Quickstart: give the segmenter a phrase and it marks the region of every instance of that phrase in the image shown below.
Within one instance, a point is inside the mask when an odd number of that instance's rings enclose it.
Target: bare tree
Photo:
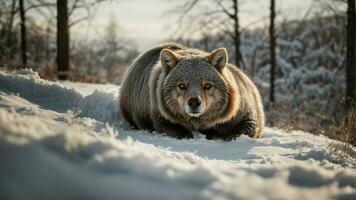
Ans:
[[[270,37],[270,94],[269,96],[270,102],[274,103],[275,101],[275,92],[274,83],[275,77],[276,59],[275,50],[276,44],[276,40],[274,24],[275,18],[275,0],[271,0],[270,3],[270,25],[269,29]]]
[[[12,0],[10,15],[8,20],[9,22],[8,21],[8,26],[7,30],[8,34],[7,38],[8,42],[11,42],[11,35],[13,23],[14,21],[14,17],[16,13],[16,0]]]
[[[13,31],[13,27],[15,16],[17,12],[18,9],[17,4],[17,0],[12,0],[10,6],[5,0],[1,0],[3,1],[0,1],[0,23],[1,27],[0,40],[1,44],[0,53],[3,58],[5,58],[7,65],[12,62],[14,57],[15,57],[16,41],[13,39],[17,36],[14,36]]]
[[[57,55],[58,75],[58,79],[61,80],[65,80],[68,78],[69,66],[69,34],[68,17],[68,13],[67,0],[57,0]]]
[[[234,9],[233,15],[230,15],[230,12],[225,14],[229,14],[230,18],[234,21],[234,33],[233,37],[235,45],[235,62],[237,66],[241,66],[240,64],[242,60],[242,58],[240,50],[240,36],[239,23],[238,10],[239,12],[238,0],[232,0],[233,2],[233,11]]]
[[[20,15],[21,25],[21,48],[22,62],[23,68],[27,67],[27,54],[26,56],[27,51],[27,47],[26,30],[26,19],[25,15],[24,2],[23,0],[19,0]]]
[[[191,28],[195,31],[205,31],[209,32],[213,29],[215,30],[219,29],[222,31],[226,31],[233,40],[234,41],[235,57],[235,64],[240,67],[244,68],[245,64],[240,50],[240,38],[239,15],[239,4],[238,0],[210,0],[206,1],[196,0],[191,1],[187,0],[177,9],[181,11],[181,16],[179,20],[179,24],[182,24],[183,18],[187,16],[193,8],[197,7],[198,3],[201,2],[205,4],[210,6],[199,9],[205,11],[193,14],[195,19],[189,18],[191,24],[195,20],[200,20],[199,25],[188,25],[187,27]]]
[[[52,29],[56,30],[57,6],[57,1],[51,0],[0,0],[0,64],[11,69],[16,67],[34,67],[40,72],[45,70],[45,68],[52,68],[55,61],[57,56],[53,55],[57,53],[55,47],[58,45],[52,45],[52,39],[56,38],[56,33],[52,35]],[[73,26],[79,23],[91,20],[94,15],[99,3],[109,0],[67,0],[67,17],[68,29]],[[60,46],[65,44],[64,42],[60,42]],[[64,59],[59,59],[61,63]],[[48,28],[45,30],[45,25]],[[53,40],[54,44],[57,41]],[[36,65],[30,66],[35,63]],[[63,3],[61,0],[59,3]],[[14,27],[20,27],[16,29]],[[60,47],[58,49],[64,49]],[[63,36],[63,34],[58,35]]]
[[[69,31],[70,27],[78,23],[89,19],[93,14],[91,9],[100,3],[106,0],[75,0],[68,10],[68,0],[57,0],[57,54],[58,76],[58,80],[67,80],[70,66],[70,36]],[[85,15],[74,20],[69,23],[69,17],[77,10],[84,10],[86,14]]]
[[[52,5],[49,3],[47,3],[41,0],[37,0],[36,4],[31,1],[29,1],[33,4],[30,4],[26,9],[24,2],[25,4],[24,0],[19,0],[19,7],[20,21],[21,49],[22,67],[24,68],[28,67],[27,64],[27,36],[26,17],[26,12],[34,8],[37,8]],[[13,0],[12,10],[11,19],[9,25],[9,33],[11,33],[11,29],[13,21],[13,17],[16,11],[14,8],[14,2],[17,0]]]
[[[233,12],[228,11],[228,9],[226,9],[222,3],[222,0],[215,0],[224,14],[226,14],[233,22],[233,34],[231,35],[234,41],[235,53],[235,61],[236,65],[241,67],[243,63],[242,62],[242,58],[240,48],[240,37],[239,16],[239,7],[238,0],[230,0],[232,3],[232,8]]]
[[[356,60],[355,56],[356,46],[356,19],[355,0],[347,0],[347,6],[348,4],[347,13],[347,45],[346,66],[346,89],[347,105],[352,105],[356,100]]]

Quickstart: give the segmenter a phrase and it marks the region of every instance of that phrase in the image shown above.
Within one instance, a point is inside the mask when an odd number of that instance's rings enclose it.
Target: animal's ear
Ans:
[[[160,55],[161,64],[164,69],[169,71],[169,70],[174,68],[178,62],[178,61],[180,57],[179,55],[168,49],[162,49]]]
[[[214,67],[219,71],[227,64],[228,60],[228,56],[227,52],[225,48],[219,48],[210,53],[207,57],[208,60],[210,64]]]

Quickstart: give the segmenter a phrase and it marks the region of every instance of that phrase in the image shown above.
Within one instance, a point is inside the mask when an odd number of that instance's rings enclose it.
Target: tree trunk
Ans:
[[[346,102],[348,106],[352,105],[356,100],[356,60],[355,56],[356,44],[356,21],[355,0],[348,0],[347,3],[348,3],[347,16],[347,46],[346,67]]]
[[[235,63],[237,67],[240,67],[241,60],[240,47],[240,37],[239,26],[238,9],[238,0],[233,0],[233,6],[234,14],[233,12],[234,18],[234,38],[235,54]]]
[[[14,58],[15,55],[14,50],[14,44],[16,45],[14,41],[14,36],[12,32],[14,17],[17,12],[17,6],[16,8],[17,0],[12,0],[10,15],[8,19],[7,18],[8,22],[6,28],[4,25],[3,30],[3,32],[1,37],[5,37],[6,35],[6,46],[7,46],[5,51],[6,57],[6,61],[4,62],[8,64],[5,65],[12,66],[12,64],[11,63]]]
[[[57,0],[57,59],[58,75],[58,79],[61,80],[65,80],[68,78],[69,68],[69,34],[68,19],[68,15],[67,0]]]
[[[26,28],[25,19],[26,21],[25,15],[24,4],[23,0],[19,0],[20,15],[21,23],[21,43],[22,61],[22,67],[25,68],[27,67],[27,54],[26,56],[27,48],[26,32]]]
[[[3,29],[4,31],[4,35],[6,31],[7,33],[7,42],[8,48],[11,44],[12,40],[11,36],[12,34],[12,29],[14,17],[16,13],[16,5],[15,5],[17,0],[13,0],[11,5],[11,9],[10,14],[8,21],[8,25],[7,30]]]
[[[270,94],[269,96],[270,102],[274,103],[275,101],[275,91],[274,82],[275,76],[276,60],[275,51],[276,39],[274,31],[275,10],[275,0],[271,0],[270,11],[270,25],[269,29],[270,37],[270,66],[271,64],[270,73]]]

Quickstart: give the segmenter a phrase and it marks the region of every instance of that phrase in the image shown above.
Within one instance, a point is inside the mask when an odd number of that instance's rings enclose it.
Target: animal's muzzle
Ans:
[[[194,111],[196,110],[200,107],[201,103],[201,101],[200,97],[191,97],[193,98],[189,98],[188,103],[188,104],[191,110],[192,109]]]

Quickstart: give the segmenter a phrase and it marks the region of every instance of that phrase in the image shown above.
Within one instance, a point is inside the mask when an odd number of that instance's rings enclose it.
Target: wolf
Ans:
[[[192,138],[194,131],[204,134],[207,139],[213,139],[229,141],[243,134],[256,138],[261,137],[264,127],[264,113],[259,92],[254,83],[239,69],[228,62],[228,54],[225,48],[216,49],[210,53],[173,43],[169,43],[154,47],[138,56],[129,67],[121,85],[119,101],[119,106],[124,117],[133,128],[159,132],[177,138]]]

